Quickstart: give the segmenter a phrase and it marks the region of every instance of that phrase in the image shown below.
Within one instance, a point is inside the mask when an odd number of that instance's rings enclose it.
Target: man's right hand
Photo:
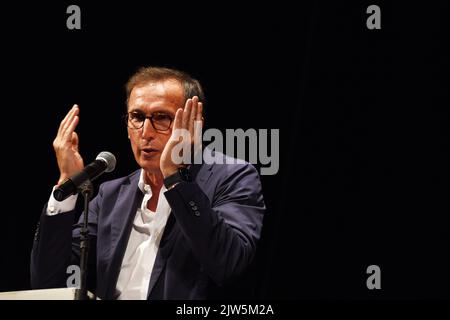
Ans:
[[[79,143],[78,136],[75,129],[79,121],[79,107],[75,104],[62,121],[59,127],[57,135],[53,142],[53,146],[55,151],[58,165],[60,173],[60,177],[57,184],[59,185],[66,179],[79,172],[84,168],[83,160],[79,152],[78,147]]]

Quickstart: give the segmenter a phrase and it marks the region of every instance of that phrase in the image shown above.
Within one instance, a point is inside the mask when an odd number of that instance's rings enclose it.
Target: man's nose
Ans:
[[[142,129],[142,138],[148,140],[150,140],[154,138],[156,134],[156,131],[153,126],[150,119],[146,118]]]

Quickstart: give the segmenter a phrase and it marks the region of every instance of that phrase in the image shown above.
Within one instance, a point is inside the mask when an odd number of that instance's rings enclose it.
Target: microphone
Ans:
[[[54,198],[58,201],[62,201],[68,197],[77,193],[78,189],[82,184],[88,180],[92,181],[105,172],[112,172],[115,168],[116,162],[116,158],[112,153],[104,151],[98,154],[95,161],[86,166],[83,170],[69,178],[65,181],[58,187],[54,190],[53,194]]]

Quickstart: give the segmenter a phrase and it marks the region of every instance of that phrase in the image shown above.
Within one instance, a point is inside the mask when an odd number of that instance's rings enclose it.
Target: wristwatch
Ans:
[[[185,167],[181,167],[173,174],[169,176],[164,179],[164,186],[168,189],[169,189],[177,183],[182,182],[190,182],[192,181],[189,170]]]

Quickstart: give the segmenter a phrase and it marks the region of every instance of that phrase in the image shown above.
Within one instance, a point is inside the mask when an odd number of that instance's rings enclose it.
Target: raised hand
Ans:
[[[181,149],[199,151],[192,148],[194,146],[201,146],[201,142],[196,140],[199,138],[195,133],[195,123],[202,120],[203,104],[199,100],[197,96],[192,97],[194,98],[187,99],[184,109],[180,108],[176,111],[171,137],[169,139],[162,153],[160,160],[160,168],[164,177],[170,176],[176,172],[178,168],[191,163],[180,163],[174,159],[174,153]]]
[[[58,185],[62,183],[63,181],[84,168],[83,160],[79,152],[79,140],[75,129],[79,122],[79,107],[75,104],[62,121],[59,127],[57,135],[53,142],[53,146],[55,151],[58,165],[60,173],[60,177],[58,181]]]

